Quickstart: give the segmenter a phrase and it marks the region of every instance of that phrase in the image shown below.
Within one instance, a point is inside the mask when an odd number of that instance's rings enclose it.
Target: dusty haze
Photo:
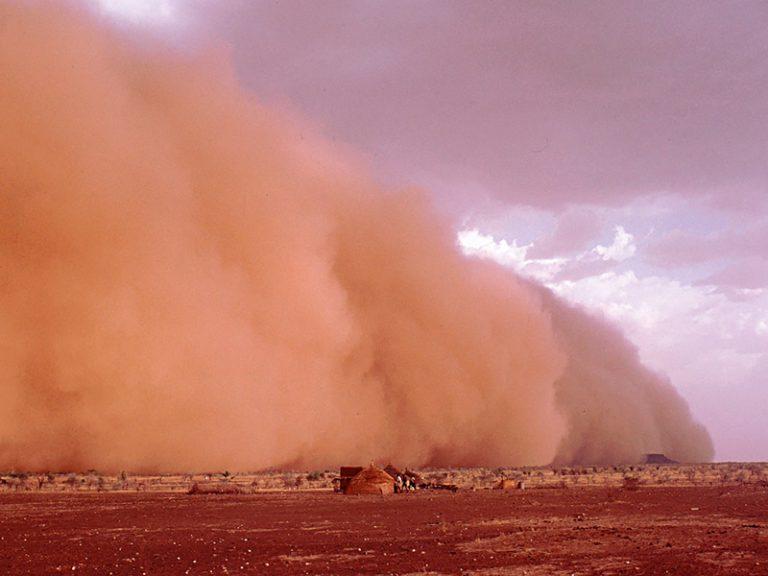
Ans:
[[[685,402],[666,381],[643,368],[633,347],[611,326],[565,304],[499,266],[460,255],[451,227],[436,216],[424,191],[383,191],[318,137],[242,91],[225,57],[175,55],[144,38],[133,44],[81,11],[62,9],[62,3],[10,2],[0,8],[0,270],[0,468],[82,468],[152,470],[318,466],[388,459],[411,465],[507,465],[637,460],[644,452],[662,452],[681,460],[707,460],[713,455],[709,434],[692,420]]]

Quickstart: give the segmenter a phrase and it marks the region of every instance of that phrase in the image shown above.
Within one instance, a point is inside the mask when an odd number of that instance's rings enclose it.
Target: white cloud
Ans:
[[[635,237],[621,226],[616,226],[614,240],[610,246],[597,245],[592,251],[606,261],[611,260],[618,262],[622,262],[632,257],[636,251],[636,247],[633,241]]]
[[[511,267],[523,274],[541,281],[546,281],[551,279],[562,269],[566,262],[565,258],[527,259],[527,253],[533,244],[519,246],[514,239],[511,245],[505,239],[497,240],[492,236],[480,233],[477,229],[471,229],[458,232],[458,243],[463,252],[468,255],[492,260],[502,265]]]
[[[516,267],[526,261],[526,254],[531,245],[518,246],[515,240],[511,245],[505,240],[496,241],[493,236],[481,234],[476,228],[471,230],[466,230],[458,232],[458,241],[465,253],[478,256],[492,259],[503,265],[511,265]]]
[[[97,3],[104,12],[116,17],[135,23],[156,23],[172,20],[176,12],[173,3],[169,0],[96,0]]]

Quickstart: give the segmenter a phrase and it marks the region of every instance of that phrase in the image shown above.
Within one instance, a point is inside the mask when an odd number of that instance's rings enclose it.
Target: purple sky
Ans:
[[[141,0],[99,0],[135,20],[153,21],[164,35],[196,38],[230,51],[243,83],[263,100],[296,110],[319,126],[327,137],[356,151],[381,181],[393,185],[415,183],[429,189],[440,207],[454,219],[465,252],[495,259],[542,281],[564,297],[614,317],[637,344],[646,363],[668,374],[712,433],[719,459],[768,459],[768,43],[768,5],[764,2],[508,2],[390,1],[255,2],[248,0],[165,0],[160,16]]]

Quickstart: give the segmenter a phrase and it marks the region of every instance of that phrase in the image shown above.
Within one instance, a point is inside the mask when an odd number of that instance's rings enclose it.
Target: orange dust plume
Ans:
[[[328,145],[243,91],[223,58],[174,54],[145,38],[131,42],[82,9],[41,2],[7,2],[0,6],[0,451],[0,468],[133,470],[248,469],[295,466],[312,467],[390,459],[411,465],[503,465],[628,460],[662,450],[673,458],[702,460],[712,457],[710,437],[692,419],[684,402],[666,382],[642,368],[633,349],[617,331],[497,266],[461,255],[451,227],[432,212],[427,196],[418,191],[382,191]]]

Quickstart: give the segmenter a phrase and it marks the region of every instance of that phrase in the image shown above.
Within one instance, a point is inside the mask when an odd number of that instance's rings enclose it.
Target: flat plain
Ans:
[[[88,574],[95,575],[314,574],[450,574],[509,575],[633,574],[722,575],[768,574],[768,487],[763,479],[765,465],[728,465],[689,467],[634,467],[630,469],[536,470],[505,470],[505,476],[529,478],[525,490],[491,490],[496,472],[479,469],[429,472],[442,480],[465,479],[459,492],[426,491],[388,496],[343,496],[327,490],[328,479],[314,472],[296,484],[306,489],[256,489],[248,476],[251,494],[187,495],[181,488],[192,478],[164,476],[168,484],[141,478],[152,489],[125,489],[131,478],[113,477],[96,483],[73,481],[70,474],[46,483],[29,476],[20,484],[6,483],[0,498],[0,575]],[[598,475],[616,479],[602,485],[579,479]],[[633,474],[642,479],[640,485],[618,481]],[[284,485],[292,482],[278,473]]]

